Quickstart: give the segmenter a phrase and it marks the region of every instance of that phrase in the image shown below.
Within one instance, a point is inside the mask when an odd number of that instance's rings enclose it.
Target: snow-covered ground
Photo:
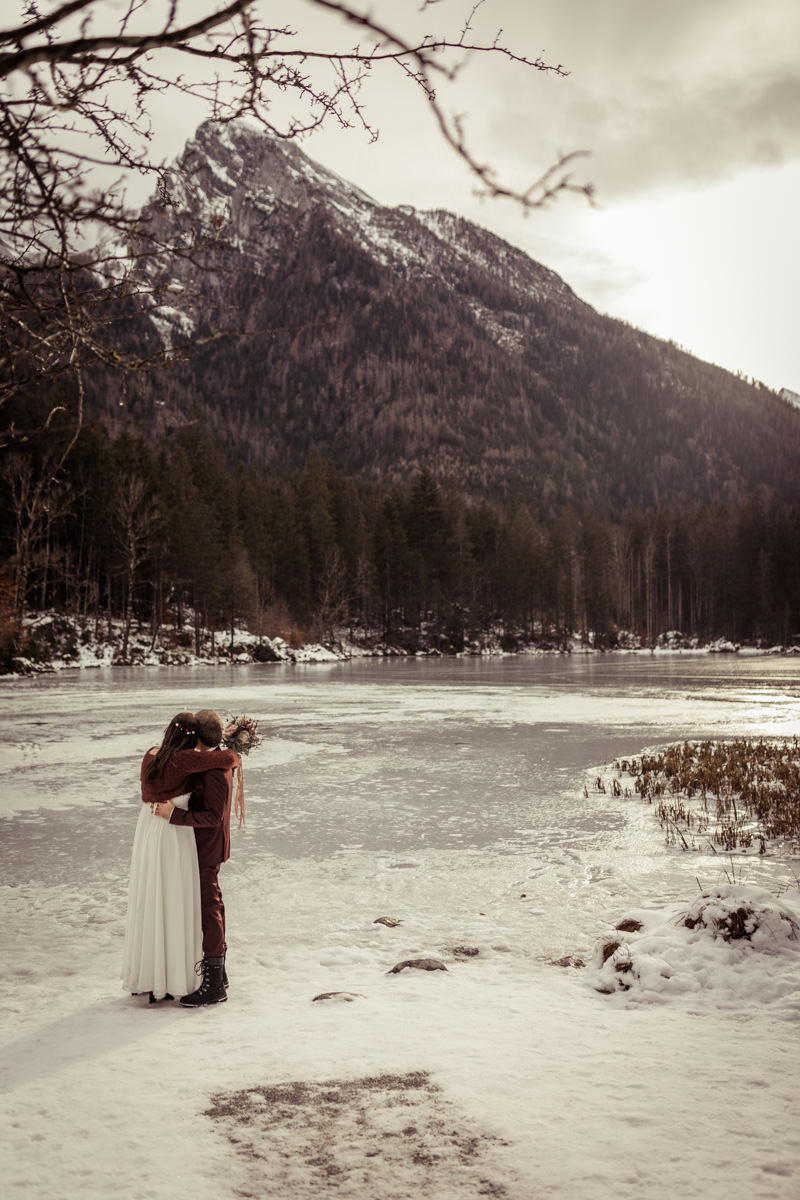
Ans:
[[[735,661],[718,657],[689,663],[624,659],[360,663],[328,666],[83,672],[0,683],[0,851],[3,940],[0,1173],[5,1195],[33,1200],[276,1197],[301,1200],[330,1193],[349,1198],[557,1197],[563,1200],[796,1200],[800,1168],[800,943],[791,935],[800,918],[799,862],[786,852],[727,860],[669,849],[648,805],[592,790],[592,778],[616,755],[686,737],[794,733],[800,713],[800,691],[788,660]],[[230,931],[228,1004],[193,1012],[124,995],[118,980],[139,755],[177,710],[202,704],[261,717],[266,742],[246,764],[248,818],[222,876]],[[751,909],[749,937],[714,937],[714,920]],[[436,958],[447,970],[390,969],[417,958]],[[643,928],[619,934],[614,926],[630,915]],[[701,916],[699,883],[712,899]]]

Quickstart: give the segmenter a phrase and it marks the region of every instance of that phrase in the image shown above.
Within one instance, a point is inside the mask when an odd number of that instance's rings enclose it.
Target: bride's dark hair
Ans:
[[[169,723],[164,733],[161,745],[151,761],[147,765],[143,772],[143,780],[150,783],[157,781],[162,775],[172,755],[179,750],[196,748],[198,733],[197,720],[192,712],[183,712],[176,715]]]

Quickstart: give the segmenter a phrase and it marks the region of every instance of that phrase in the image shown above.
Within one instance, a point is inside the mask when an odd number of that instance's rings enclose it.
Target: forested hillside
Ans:
[[[94,401],[104,426],[115,433],[125,426],[146,435],[199,413],[230,458],[261,466],[300,469],[315,448],[343,472],[393,483],[409,482],[420,470],[474,498],[526,501],[541,519],[552,520],[566,502],[619,519],[630,505],[647,509],[722,499],[737,504],[766,484],[787,501],[800,502],[800,412],[778,396],[603,315],[581,301],[558,276],[486,231],[450,214],[381,208],[362,193],[314,164],[294,145],[277,143],[243,125],[207,125],[187,147],[168,200],[145,214],[161,238],[180,245],[206,231],[195,253],[159,264],[159,278],[172,284],[176,301],[129,335],[143,339],[143,354],[193,338],[204,343],[189,359],[164,370],[118,378],[97,374]]]

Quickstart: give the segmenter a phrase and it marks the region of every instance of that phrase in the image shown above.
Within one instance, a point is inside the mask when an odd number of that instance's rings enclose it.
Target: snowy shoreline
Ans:
[[[27,621],[23,636],[30,652],[10,657],[10,670],[0,671],[0,678],[22,678],[37,674],[114,667],[227,666],[261,664],[304,664],[345,662],[363,658],[390,658],[489,657],[535,655],[615,655],[716,654],[772,656],[800,654],[800,647],[783,645],[757,646],[735,643],[721,637],[705,642],[674,631],[660,636],[652,647],[632,633],[620,632],[613,647],[596,645],[593,636],[573,635],[565,642],[543,639],[531,643],[515,637],[516,647],[510,650],[501,628],[494,629],[479,640],[468,642],[463,650],[443,649],[422,634],[419,648],[410,648],[401,641],[387,641],[362,630],[355,638],[350,630],[337,630],[331,640],[292,645],[281,637],[260,636],[243,629],[214,632],[201,630],[199,654],[193,629],[162,626],[156,634],[141,628],[130,633],[126,656],[122,654],[123,635],[122,622],[116,621],[100,635],[78,619],[55,613],[41,613]]]

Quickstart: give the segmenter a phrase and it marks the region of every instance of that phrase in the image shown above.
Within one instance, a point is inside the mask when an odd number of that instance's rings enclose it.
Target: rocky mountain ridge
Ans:
[[[241,122],[201,126],[170,174],[167,190],[143,212],[143,221],[176,253],[143,269],[169,285],[175,303],[161,306],[133,333],[149,350],[197,339],[201,348],[159,375],[121,385],[98,378],[94,402],[112,433],[127,424],[152,434],[201,415],[232,458],[299,469],[313,448],[353,475],[401,481],[423,470],[471,495],[506,500],[519,493],[545,517],[567,503],[616,515],[631,506],[653,509],[689,501],[738,500],[760,488],[772,489],[789,502],[799,501],[800,413],[785,400],[590,308],[557,275],[493,234],[451,213],[382,207],[362,191],[314,162],[295,143],[278,141]]]

